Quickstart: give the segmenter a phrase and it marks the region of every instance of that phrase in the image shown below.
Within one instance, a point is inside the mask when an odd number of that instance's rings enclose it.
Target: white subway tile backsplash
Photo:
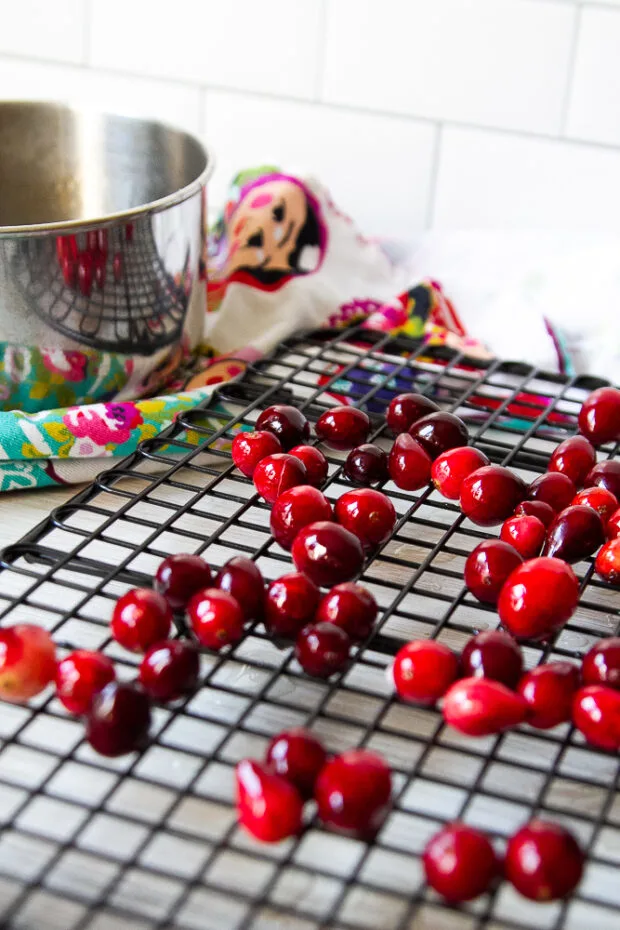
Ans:
[[[620,152],[587,145],[522,137],[498,132],[447,127],[442,135],[434,210],[432,225],[436,228],[495,227],[587,228],[619,231],[620,227]]]
[[[14,0],[3,4],[1,12],[0,33],[0,52],[70,62],[79,62],[83,60],[85,49],[85,27],[86,3],[81,0]]]
[[[573,5],[541,0],[437,0],[417,0],[329,0],[325,57],[324,96],[328,101],[434,118],[549,133],[559,130],[576,9]]]
[[[620,146],[620,11],[609,9],[591,9],[583,10],[567,125],[567,135]]]

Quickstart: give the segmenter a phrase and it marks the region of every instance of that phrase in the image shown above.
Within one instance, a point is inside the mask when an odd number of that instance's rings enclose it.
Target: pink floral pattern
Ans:
[[[112,403],[69,408],[63,417],[63,422],[74,437],[90,439],[95,445],[104,446],[108,443],[122,444],[128,441],[134,428],[143,422],[142,414],[134,403]]]
[[[86,355],[78,351],[67,351],[59,349],[48,349],[43,351],[42,356],[43,365],[50,371],[62,375],[65,380],[72,382],[81,382],[84,378],[85,372],[88,359]]]

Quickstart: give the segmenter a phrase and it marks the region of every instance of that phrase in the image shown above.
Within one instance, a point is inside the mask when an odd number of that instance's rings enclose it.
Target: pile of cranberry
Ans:
[[[73,289],[78,288],[82,295],[89,297],[94,285],[101,291],[105,285],[108,262],[108,234],[105,228],[88,231],[86,235],[85,248],[80,249],[76,235],[63,235],[56,238],[57,258],[66,286]],[[123,257],[121,252],[115,252],[112,258],[112,270],[114,281],[119,282],[123,275]],[[132,242],[134,228],[132,223],[126,223],[125,228],[125,241]]]

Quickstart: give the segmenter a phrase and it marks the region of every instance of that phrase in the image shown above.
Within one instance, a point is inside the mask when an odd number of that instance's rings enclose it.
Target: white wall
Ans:
[[[0,0],[0,97],[53,97],[137,115],[156,116],[206,136],[217,154],[218,169],[212,185],[212,203],[222,199],[229,178],[237,169],[265,160],[316,173],[330,185],[337,200],[372,234],[408,238],[424,227],[507,226],[582,226],[620,229],[620,0],[164,0]]]

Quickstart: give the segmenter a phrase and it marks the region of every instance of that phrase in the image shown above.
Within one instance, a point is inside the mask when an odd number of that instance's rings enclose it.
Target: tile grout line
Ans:
[[[581,29],[583,5],[578,5],[576,8],[570,46],[566,84],[560,114],[559,134],[561,138],[567,138],[566,133],[573,90],[575,83],[575,67],[576,67]]]
[[[428,200],[426,212],[426,229],[431,229],[433,225],[437,195],[440,161],[443,141],[444,129],[444,124],[440,122],[437,126],[433,147],[433,159],[431,167],[431,171]]]

